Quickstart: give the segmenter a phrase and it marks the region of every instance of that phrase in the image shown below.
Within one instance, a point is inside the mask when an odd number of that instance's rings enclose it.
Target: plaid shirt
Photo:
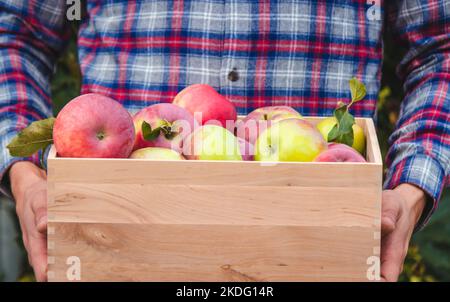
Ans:
[[[396,41],[409,50],[398,67],[406,92],[397,129],[390,138],[391,146],[387,161],[389,168],[384,188],[393,188],[402,183],[412,183],[426,191],[433,199],[423,218],[423,223],[436,207],[443,188],[449,184],[450,132],[449,112],[450,108],[450,0],[392,0],[388,1],[274,0],[183,0],[113,1],[87,0],[87,15],[83,20],[78,36],[79,57],[83,78],[82,93],[97,92],[114,98],[132,112],[156,102],[170,102],[179,90],[192,83],[209,83],[237,106],[239,113],[244,114],[258,107],[272,105],[290,105],[305,115],[331,115],[338,100],[349,99],[348,80],[355,75],[366,84],[368,93],[365,100],[354,105],[352,111],[356,116],[374,117],[381,75],[382,55],[382,35],[384,24],[396,37]],[[68,42],[68,25],[65,0],[1,0],[0,8],[0,178],[15,159],[9,156],[5,146],[18,131],[34,120],[44,118],[52,114],[49,84],[57,56]]]

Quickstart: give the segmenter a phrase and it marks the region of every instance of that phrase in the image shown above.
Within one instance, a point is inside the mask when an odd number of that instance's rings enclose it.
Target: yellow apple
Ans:
[[[174,150],[166,148],[154,147],[148,147],[146,148],[142,148],[134,151],[130,156],[131,159],[141,159],[162,160],[184,160],[184,158],[181,154]]]
[[[183,155],[190,160],[232,160],[239,161],[243,159],[240,151],[240,145],[237,138],[229,131],[221,126],[213,125],[205,125],[198,128],[193,132],[184,140]]]
[[[352,128],[353,128],[354,136],[354,141],[352,147],[356,150],[361,154],[364,154],[365,150],[366,142],[365,138],[364,131],[359,125],[355,124],[354,124]],[[337,123],[335,116],[326,118],[316,125],[317,128],[326,140],[328,139],[328,135],[329,133]]]
[[[272,125],[260,134],[256,142],[255,148],[256,152],[255,157],[255,161],[267,161],[274,162],[278,161],[299,162],[308,162],[312,161],[323,151],[327,149],[327,144],[318,130],[311,124],[305,120],[294,118],[282,120]]]

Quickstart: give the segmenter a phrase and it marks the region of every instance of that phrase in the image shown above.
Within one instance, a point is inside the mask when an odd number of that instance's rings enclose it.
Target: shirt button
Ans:
[[[228,76],[228,80],[232,82],[235,82],[239,80],[239,74],[236,68],[233,68],[233,70],[229,72]]]

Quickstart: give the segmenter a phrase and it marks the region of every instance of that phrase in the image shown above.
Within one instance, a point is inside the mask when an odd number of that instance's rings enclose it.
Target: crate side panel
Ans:
[[[336,226],[372,226],[379,213],[377,205],[381,193],[376,188],[296,187],[212,186],[160,185],[146,185],[124,184],[119,186],[111,184],[56,183],[53,190],[54,202],[49,203],[48,209],[52,216],[49,221],[66,222],[167,224],[275,225]]]
[[[326,187],[370,187],[379,185],[379,180],[381,173],[381,165],[358,163],[292,163],[286,162],[270,164],[262,164],[258,162],[250,162],[238,161],[234,162],[210,161],[167,161],[167,162],[130,159],[126,160],[108,159],[74,159],[58,158],[49,160],[48,181],[52,183],[62,182],[81,183],[141,184],[160,184],[209,185],[277,186]]]
[[[72,256],[79,256],[82,281],[138,281],[305,281],[367,281],[366,273],[368,269],[367,259],[372,256],[377,243],[373,239],[373,229],[354,227],[312,227],[262,226],[179,225],[99,224],[83,224],[49,223],[56,232],[49,238],[56,243],[48,253],[54,261],[49,267],[53,281],[67,281],[66,272],[68,268],[66,258]]]

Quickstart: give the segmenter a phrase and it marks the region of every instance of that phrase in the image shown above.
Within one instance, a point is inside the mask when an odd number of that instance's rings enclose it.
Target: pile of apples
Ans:
[[[236,160],[257,161],[340,162],[364,162],[365,139],[363,131],[357,124],[353,125],[354,141],[353,146],[327,142],[328,134],[337,122],[334,117],[326,118],[317,125],[308,122],[293,108],[286,106],[273,106],[256,109],[243,119],[238,119],[235,106],[210,86],[205,84],[195,84],[184,89],[175,97],[172,103],[162,103],[149,106],[139,111],[133,116],[120,104],[111,98],[97,94],[85,94],[74,99],[65,106],[58,115],[53,127],[53,141],[59,157],[126,158],[158,160]]]

